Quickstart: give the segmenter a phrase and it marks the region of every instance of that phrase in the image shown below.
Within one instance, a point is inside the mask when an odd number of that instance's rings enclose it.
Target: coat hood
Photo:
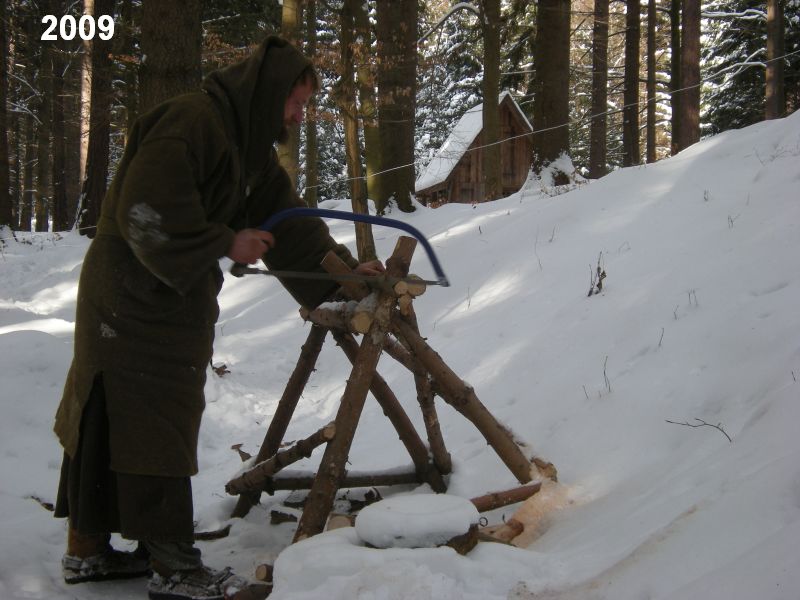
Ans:
[[[202,85],[203,89],[220,103],[228,125],[234,129],[236,142],[248,177],[255,175],[263,169],[269,160],[272,150],[283,126],[284,107],[292,86],[302,71],[312,63],[286,40],[276,36],[269,36],[249,57],[239,62],[208,74]]]

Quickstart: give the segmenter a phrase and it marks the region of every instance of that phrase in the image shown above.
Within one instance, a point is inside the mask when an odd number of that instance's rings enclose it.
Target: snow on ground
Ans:
[[[275,599],[641,599],[795,599],[800,597],[800,435],[800,310],[800,118],[799,114],[716,136],[658,164],[623,169],[562,196],[548,197],[533,185],[506,199],[476,206],[454,205],[395,215],[423,231],[431,242],[453,286],[431,289],[415,303],[423,335],[457,373],[472,385],[485,405],[539,456],[554,463],[569,505],[547,516],[538,539],[525,549],[484,542],[464,558],[447,548],[378,550],[364,547],[352,527],[333,531],[290,546],[294,524],[269,525],[269,512],[290,494],[268,496],[243,520],[227,519],[235,500],[224,494],[224,484],[243,467],[231,444],[255,453],[307,333],[292,300],[275,281],[262,277],[226,278],[214,360],[231,372],[222,379],[210,371],[200,449],[201,473],[193,480],[199,531],[233,524],[229,538],[201,543],[208,563],[252,574],[255,564],[277,561]],[[77,276],[88,241],[73,234],[24,236],[27,243],[6,240],[0,258],[0,411],[0,599],[144,598],[144,581],[66,586],[59,577],[65,527],[35,501],[54,502],[61,452],[50,428],[70,359]],[[448,493],[468,498],[517,484],[474,427],[444,403],[438,403],[443,432],[455,464]],[[286,437],[302,438],[332,420],[350,370],[339,349],[327,343]],[[376,403],[368,402],[349,458],[354,470],[388,469],[411,462]],[[411,376],[390,360],[383,358],[378,368],[421,428]],[[607,273],[602,294],[586,297],[598,259]],[[398,232],[374,230],[382,257],[390,253]],[[335,237],[354,247],[352,223],[330,222]],[[420,247],[411,270],[425,277],[434,275]],[[488,514],[494,524],[514,513],[511,506]],[[297,468],[314,469],[320,451]],[[349,210],[347,202],[330,202],[325,207]],[[425,486],[401,492],[428,495]]]

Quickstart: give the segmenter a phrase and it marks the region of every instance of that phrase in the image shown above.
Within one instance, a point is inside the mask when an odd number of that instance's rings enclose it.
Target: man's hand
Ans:
[[[265,253],[271,248],[275,246],[275,239],[271,233],[257,229],[244,229],[236,233],[232,244],[227,254],[228,257],[238,263],[245,264],[251,264],[257,261]]]
[[[379,259],[359,264],[354,270],[354,272],[360,275],[371,276],[376,276],[385,273],[385,267]]]

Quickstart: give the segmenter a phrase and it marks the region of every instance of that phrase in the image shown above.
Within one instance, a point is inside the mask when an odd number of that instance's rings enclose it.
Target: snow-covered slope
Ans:
[[[447,549],[377,550],[361,547],[352,529],[330,532],[290,547],[277,560],[275,598],[378,598],[795,599],[800,596],[800,435],[800,310],[800,113],[715,137],[661,163],[622,170],[565,195],[550,198],[532,187],[506,199],[473,207],[449,205],[399,216],[427,234],[453,286],[431,289],[415,303],[423,334],[454,370],[473,386],[482,402],[539,456],[554,463],[569,506],[549,515],[538,538],[527,550],[483,543],[464,558]],[[65,586],[59,577],[65,527],[30,497],[54,501],[61,452],[50,431],[69,360],[76,285],[86,240],[69,233],[58,240],[41,234],[30,245],[6,240],[0,264],[0,364],[2,368],[0,462],[0,598],[142,598],[143,581]],[[291,298],[270,278],[226,279],[214,361],[231,372],[222,379],[210,371],[200,451],[201,472],[194,481],[198,530],[223,526],[235,501],[224,494],[223,484],[242,467],[232,443],[255,453],[307,333]],[[288,494],[267,495],[245,520],[234,520],[230,537],[202,544],[208,563],[251,574],[255,564],[274,561],[292,539],[292,524],[270,526],[268,512]],[[442,402],[439,415],[455,467],[448,493],[468,497],[513,486],[516,482],[471,424]],[[302,438],[332,419],[350,370],[340,350],[328,341],[286,437]],[[349,458],[353,469],[384,469],[410,462],[375,402],[368,402]],[[411,376],[387,358],[378,367],[421,427]],[[602,294],[586,297],[598,258],[607,274]],[[383,257],[390,253],[398,232],[374,230]],[[352,224],[331,221],[335,237],[353,246]],[[424,277],[433,274],[421,248],[411,269]],[[511,515],[512,507],[489,514],[492,523]],[[298,467],[314,468],[318,454]],[[345,201],[325,207],[349,210]]]

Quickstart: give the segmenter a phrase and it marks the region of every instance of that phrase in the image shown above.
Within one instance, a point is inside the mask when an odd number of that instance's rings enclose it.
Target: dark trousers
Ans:
[[[124,538],[141,541],[158,562],[171,569],[194,568],[201,565],[200,552],[193,544],[193,508],[190,477],[168,477],[120,473],[110,470],[109,430],[102,376],[97,376],[82,416],[78,450],[73,458],[64,453],[55,510],[55,517],[69,517],[69,527],[83,537],[119,532]]]

